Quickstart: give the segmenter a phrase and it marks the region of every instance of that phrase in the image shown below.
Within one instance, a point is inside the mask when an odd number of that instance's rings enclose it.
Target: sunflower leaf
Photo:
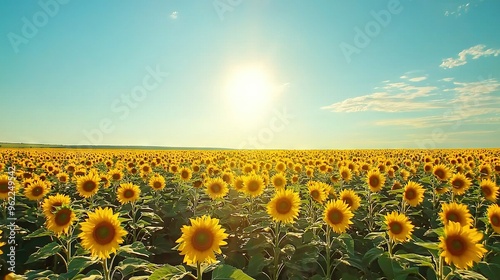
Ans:
[[[250,280],[254,279],[246,274],[241,270],[228,265],[219,265],[212,273],[212,280],[226,280],[230,279],[239,280]]]
[[[178,280],[191,273],[187,272],[184,266],[180,265],[174,266],[167,264],[165,264],[165,265],[155,270],[149,277],[150,280],[158,280],[165,279]]]
[[[39,249],[38,251],[31,255],[30,256],[26,262],[27,263],[31,263],[40,260],[42,260],[54,255],[59,252],[62,248],[63,247],[56,242],[52,242],[52,243],[47,244]]]

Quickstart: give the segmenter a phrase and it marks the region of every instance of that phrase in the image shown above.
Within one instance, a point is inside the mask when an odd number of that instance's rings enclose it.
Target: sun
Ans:
[[[271,81],[270,75],[267,70],[263,67],[252,66],[238,69],[233,72],[228,82],[226,91],[227,95],[228,104],[235,118],[239,121],[251,122],[255,121],[264,114],[265,114],[268,109],[273,97],[273,85]]]

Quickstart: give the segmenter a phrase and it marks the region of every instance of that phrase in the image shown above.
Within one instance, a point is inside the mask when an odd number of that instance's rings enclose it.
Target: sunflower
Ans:
[[[484,163],[483,164],[479,166],[479,170],[480,176],[484,178],[485,177],[490,177],[493,171],[490,164]]]
[[[77,179],[77,190],[80,196],[83,197],[88,198],[96,194],[99,189],[99,186],[100,178],[97,174],[93,173],[90,173],[84,176],[79,176]]]
[[[110,253],[115,253],[119,246],[124,241],[123,238],[127,233],[122,227],[118,218],[118,213],[114,214],[111,208],[104,208],[98,207],[95,212],[89,213],[89,217],[85,221],[80,224],[82,232],[78,235],[82,240],[81,244],[86,250],[90,250],[93,257],[98,257],[102,259],[110,258]]]
[[[111,180],[114,182],[119,182],[122,178],[123,180],[123,173],[120,169],[116,168],[111,170],[107,173],[111,176]]]
[[[2,199],[6,200],[8,197],[10,190],[11,192],[12,187],[9,186],[9,176],[7,175],[0,175],[0,199]],[[17,183],[16,184],[17,186]]]
[[[442,206],[442,211],[439,215],[445,226],[449,224],[449,222],[456,222],[463,226],[469,226],[473,223],[472,217],[466,205],[453,202],[448,204],[444,203]]]
[[[53,216],[53,212],[57,209],[55,208],[58,207],[65,205],[69,205],[71,204],[71,200],[69,196],[61,194],[56,194],[51,196],[50,196],[44,200],[43,205],[42,203],[42,208],[44,215],[48,218]]]
[[[188,181],[190,180],[192,176],[192,172],[189,168],[185,167],[184,167],[180,169],[179,172],[180,179],[183,181]]]
[[[275,170],[279,173],[283,172],[286,170],[286,166],[285,163],[281,162],[278,162],[275,167]]]
[[[61,172],[56,175],[56,176],[59,181],[59,182],[64,184],[68,182],[69,180],[69,176],[68,174],[64,172]]]
[[[451,176],[451,171],[443,164],[438,164],[433,167],[433,173],[438,180],[443,181],[447,181]]]
[[[367,176],[366,181],[369,187],[372,192],[377,192],[381,190],[385,182],[385,178],[383,174],[382,175],[378,169],[372,169],[372,170],[368,172]]]
[[[471,184],[471,182],[466,176],[461,173],[455,173],[450,179],[450,184],[452,188],[452,190],[455,194],[460,195],[464,194]]]
[[[499,190],[499,187],[496,185],[497,184],[489,179],[483,179],[480,184],[480,187],[482,192],[486,199],[492,202],[496,202]]]
[[[222,198],[229,192],[229,190],[226,183],[220,178],[209,178],[206,183],[207,193],[213,200],[217,199]]]
[[[226,240],[228,235],[219,223],[218,219],[205,215],[194,219],[190,219],[191,226],[184,225],[181,229],[183,235],[175,242],[180,244],[178,250],[180,251],[180,255],[184,255],[184,262],[190,265],[204,262],[210,264],[216,262],[215,253],[222,253],[220,247],[227,244]]]
[[[232,171],[228,170],[227,170],[225,171],[224,171],[221,177],[228,185],[232,185],[234,180],[234,176]]]
[[[351,220],[354,215],[351,210],[348,204],[341,200],[332,201],[328,202],[325,208],[323,216],[324,216],[324,221],[337,233],[344,233],[348,229],[350,224],[352,224]]]
[[[440,256],[444,258],[445,262],[450,265],[453,264],[460,269],[467,269],[468,267],[472,267],[474,262],[479,262],[487,251],[482,244],[479,243],[484,235],[473,228],[471,228],[467,225],[463,226],[458,223],[451,222],[444,228],[444,236],[440,238],[440,242],[439,246],[442,251]]]
[[[339,174],[343,181],[347,183],[348,182],[352,179],[352,175],[351,171],[348,167],[344,166],[343,166],[339,168]]]
[[[423,201],[424,195],[424,189],[421,184],[411,181],[410,181],[406,184],[403,196],[404,201],[405,201],[410,205],[414,207],[421,203]]]
[[[100,181],[103,185],[104,188],[108,188],[110,186],[111,176],[108,174],[100,174]]]
[[[406,215],[397,213],[395,211],[385,216],[385,224],[387,225],[388,233],[389,237],[392,239],[400,242],[404,242],[409,240],[414,227],[409,219]]]
[[[71,226],[74,222],[76,220],[76,216],[73,210],[69,206],[65,205],[57,208],[53,211],[51,216],[47,216],[47,228],[57,234],[57,235],[66,234],[68,233]]]
[[[1,242],[0,240],[0,248],[5,245],[6,243],[5,242]],[[0,255],[4,254],[2,253],[4,252],[0,249]],[[0,238],[2,235],[2,230],[0,230]]]
[[[339,198],[339,199],[343,201],[348,205],[349,205],[351,211],[353,211],[357,210],[360,206],[361,198],[352,190],[345,189],[340,193]]]
[[[260,176],[254,173],[245,177],[244,184],[244,192],[252,197],[256,197],[260,195],[264,192],[264,188],[265,184],[264,183],[264,179]]]
[[[496,233],[500,233],[500,206],[494,204],[490,206],[489,206],[487,211],[487,215],[490,223],[493,229]]]
[[[271,216],[274,221],[286,223],[293,223],[298,216],[300,208],[300,199],[299,194],[291,190],[278,189],[273,197],[267,205],[267,213]]]
[[[149,182],[149,186],[156,191],[161,190],[165,187],[165,178],[162,176],[158,174],[154,174],[150,179]]]
[[[124,204],[137,201],[139,197],[141,192],[138,186],[131,183],[123,183],[118,187],[117,192],[117,197],[118,201],[122,204]]]
[[[36,180],[26,188],[24,190],[24,195],[30,200],[37,201],[42,199],[50,190],[50,185],[43,181],[37,180]]]
[[[320,203],[323,203],[327,198],[329,194],[327,192],[326,194],[326,189],[320,184],[316,182],[311,181],[308,185],[308,188],[310,196],[316,201]]]
[[[244,178],[241,176],[236,176],[238,177],[234,178],[233,185],[235,190],[242,192],[244,187]]]
[[[287,181],[285,176],[281,173],[276,173],[271,179],[271,181],[273,185],[276,189],[284,189],[286,185]]]

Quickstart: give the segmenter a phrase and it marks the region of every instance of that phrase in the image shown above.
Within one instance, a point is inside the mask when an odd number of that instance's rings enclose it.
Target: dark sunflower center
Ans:
[[[201,187],[202,185],[202,181],[199,180],[194,182],[194,187],[197,188]]]
[[[431,166],[426,165],[424,168],[425,171],[428,172],[431,170]]]
[[[370,186],[375,187],[377,187],[380,181],[378,177],[376,176],[372,176],[369,178],[369,182]]]
[[[157,189],[161,188],[161,182],[157,181],[156,180],[153,184],[153,188]]]
[[[480,173],[484,175],[488,175],[489,174],[489,170],[486,168],[482,168],[480,171]]]
[[[122,176],[118,173],[116,173],[112,175],[112,178],[115,180],[119,180],[121,177]]]
[[[482,187],[481,189],[485,196],[490,196],[492,194],[492,190],[488,187]]]
[[[181,176],[183,179],[187,179],[189,176],[189,172],[184,170],[184,171],[181,172]]]
[[[142,168],[143,172],[149,172],[149,167],[147,166],[145,166]]]
[[[132,198],[132,196],[133,198],[135,194],[134,190],[128,189],[126,189],[123,194],[124,197],[128,199]]]
[[[101,245],[106,245],[110,243],[115,237],[116,232],[114,227],[111,223],[107,221],[104,221],[96,225],[93,231],[93,237],[96,243],[100,244]]]
[[[136,174],[137,173],[137,169],[134,167],[135,168],[131,168],[130,173],[132,174]]]
[[[65,208],[60,210],[56,213],[55,214],[55,222],[58,226],[62,226],[66,225],[70,222],[72,213],[70,209]]]
[[[257,181],[253,180],[249,182],[248,186],[248,190],[252,192],[254,192],[258,190],[259,190],[259,183]]]
[[[451,236],[453,237],[448,237],[446,240],[446,245],[447,249],[451,254],[455,256],[459,256],[463,255],[467,248],[466,247],[466,242],[459,236]]]
[[[56,212],[56,207],[58,207],[62,206],[62,203],[60,202],[56,202],[52,204],[51,210],[52,214],[55,210]]]
[[[342,178],[344,179],[348,178],[348,172],[344,171],[341,173]]]
[[[33,196],[40,196],[43,192],[44,188],[40,186],[37,186],[33,188],[31,192]]]
[[[494,168],[496,172],[500,172],[500,165],[496,165]]]
[[[333,224],[338,224],[342,222],[343,218],[343,213],[337,209],[333,209],[328,213],[328,217],[329,221]]]
[[[465,184],[463,180],[459,179],[455,179],[457,180],[454,180],[452,184],[454,188],[459,189],[463,188]]]
[[[1,183],[0,181],[0,193],[8,193],[9,191],[8,186],[8,182],[6,182],[2,181]]]
[[[457,213],[453,212],[449,212],[446,217],[448,221],[459,222],[460,222],[460,218],[458,214],[457,216]]]
[[[353,202],[351,198],[347,197],[344,197],[343,200],[345,203],[351,207],[353,206]]]
[[[280,214],[288,214],[292,208],[292,205],[288,198],[283,198],[279,200],[276,205],[276,211]]]
[[[212,246],[214,241],[214,234],[210,231],[206,229],[200,229],[194,233],[191,240],[192,245],[195,250],[200,251],[204,251],[208,250],[213,247]]]
[[[83,190],[87,192],[92,192],[97,186],[97,184],[93,181],[87,181],[85,182],[84,182],[83,186]]]
[[[244,187],[244,185],[243,181],[237,181],[235,184],[236,189],[240,189]]]
[[[492,225],[496,227],[500,227],[500,216],[498,214],[494,214],[490,219]]]
[[[67,181],[67,177],[65,176],[60,176],[59,178],[60,182],[66,182]]]
[[[444,170],[440,169],[437,169],[434,173],[438,178],[443,179],[445,175],[445,174]]]
[[[275,186],[282,186],[283,184],[283,180],[280,178],[275,178],[274,182],[275,184]]]
[[[403,228],[401,224],[402,223],[396,222],[394,221],[389,224],[389,229],[392,233],[398,235],[396,234],[400,234],[403,230]]]
[[[229,175],[225,174],[224,174],[222,178],[226,183],[229,183],[230,179]],[[186,177],[187,179],[187,174]]]
[[[406,199],[411,200],[416,198],[416,191],[413,189],[409,189],[405,191],[405,195]]]
[[[211,189],[213,193],[220,193],[222,189],[222,186],[220,184],[216,183],[214,184],[212,184]]]
[[[320,196],[320,194],[318,190],[313,190],[312,192],[311,190],[311,195],[314,199],[318,199]]]

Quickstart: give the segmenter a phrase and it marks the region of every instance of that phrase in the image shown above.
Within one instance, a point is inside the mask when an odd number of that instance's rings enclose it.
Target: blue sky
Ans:
[[[492,0],[444,1],[379,0],[375,1],[265,1],[231,0],[199,1],[77,1],[59,0],[24,1],[6,0],[0,2],[1,33],[0,48],[0,142],[117,145],[136,145],[284,149],[420,148],[499,147],[500,134],[500,55],[500,2]]]

